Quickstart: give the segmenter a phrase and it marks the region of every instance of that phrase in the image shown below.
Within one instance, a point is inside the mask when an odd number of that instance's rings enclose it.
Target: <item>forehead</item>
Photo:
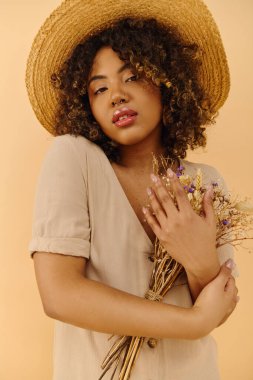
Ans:
[[[97,53],[95,56],[91,67],[90,74],[99,73],[99,74],[103,74],[103,70],[117,68],[121,66],[124,62],[119,58],[117,54],[110,46],[105,46],[107,47],[102,47]]]

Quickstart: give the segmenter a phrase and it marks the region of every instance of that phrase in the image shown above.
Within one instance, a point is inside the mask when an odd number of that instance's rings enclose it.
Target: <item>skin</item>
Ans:
[[[173,171],[169,171],[168,174],[173,191],[178,201],[179,210],[178,211],[165,187],[158,177],[152,176],[153,181],[155,185],[155,189],[149,188],[149,195],[150,201],[154,215],[149,210],[144,208],[143,210],[149,224],[165,248],[170,253],[172,257],[183,265],[186,271],[193,300],[195,300],[202,289],[208,283],[219,273],[220,265],[216,248],[216,223],[214,211],[212,204],[212,191],[206,191],[203,201],[203,208],[206,216],[201,217],[195,213],[191,206],[187,196],[179,180]]]
[[[121,147],[121,166],[130,170],[139,170],[145,168],[145,173],[150,174],[152,166],[151,163],[150,152],[161,153],[164,151],[160,143],[162,109],[160,89],[144,78],[137,79],[132,76],[137,75],[129,68],[118,74],[117,72],[124,64],[110,47],[103,47],[96,55],[91,72],[90,71],[89,79],[96,75],[104,75],[108,78],[91,81],[88,91],[90,106],[94,117],[105,134],[115,141],[119,143]],[[138,113],[137,119],[131,126],[120,128],[111,122],[115,110],[126,106]],[[120,104],[120,100],[124,100],[124,103]],[[113,102],[118,104],[113,107]]]
[[[141,177],[145,184],[152,171],[151,150],[157,154],[164,152],[160,141],[162,108],[160,88],[144,78],[137,79],[133,78],[134,72],[129,68],[119,73],[117,72],[124,64],[110,47],[102,47],[96,56],[89,77],[89,81],[94,77],[99,77],[91,81],[88,90],[90,105],[93,114],[104,133],[119,144],[121,148],[121,157],[120,170],[124,169],[126,175],[136,176]],[[145,215],[148,222],[153,231],[163,243],[173,257],[185,267],[193,301],[195,300],[203,287],[219,273],[220,266],[215,245],[216,229],[214,215],[211,205],[211,194],[206,194],[204,201],[204,208],[207,214],[205,219],[201,218],[195,214],[177,178],[173,177],[172,182],[175,193],[182,193],[182,199],[180,213],[176,209],[166,190],[162,185],[160,181],[156,182],[150,197],[150,203],[158,218],[154,218],[150,212]],[[123,99],[125,105],[139,113],[135,122],[130,126],[122,128],[117,127],[112,121],[113,112],[123,105],[118,102]],[[112,105],[117,102],[117,106]]]
[[[47,252],[36,252],[34,255],[35,273],[45,313],[50,317],[75,326],[108,334],[138,336],[160,338],[187,339],[198,339],[208,334],[231,314],[236,305],[236,291],[233,280],[229,280],[231,276],[231,269],[223,265],[218,276],[203,289],[192,308],[183,308],[172,305],[156,302],[141,298],[86,278],[85,273],[86,259]]]
[[[192,308],[184,308],[148,300],[119,290],[87,278],[85,274],[87,260],[84,258],[45,252],[37,252],[33,255],[37,281],[45,313],[52,318],[83,328],[111,334],[139,336],[159,338],[197,339],[206,335],[226,320],[235,308],[237,301],[237,289],[229,267],[225,265],[218,267],[218,274],[212,281],[204,279],[201,283],[203,277],[211,273],[206,262],[215,267],[215,258],[212,206],[207,200],[205,205],[206,219],[200,220],[193,215],[176,178],[172,182],[181,212],[176,212],[162,185],[155,182],[150,200],[153,208],[157,213],[156,219],[146,213],[147,220],[154,232],[173,253],[176,259],[185,266],[192,292],[197,298]],[[123,63],[110,47],[105,47],[98,52],[90,73],[90,78],[95,75],[103,75],[107,77],[92,82],[88,90],[91,108],[95,118],[105,133],[121,145],[121,166],[125,172],[135,175],[141,173],[143,179],[150,175],[152,167],[150,152],[162,153],[163,149],[160,144],[161,120],[161,101],[159,89],[149,82],[143,79],[136,81],[129,80],[133,73],[128,70],[118,72]],[[130,127],[118,129],[111,121],[113,113],[116,109],[122,106],[119,102],[122,98],[128,107],[138,112],[136,123]],[[200,233],[202,237],[196,241],[193,237]],[[95,95],[96,90],[102,89],[99,94]],[[203,282],[209,282],[203,289]],[[204,259],[199,257],[204,254]],[[227,265],[232,265],[230,260]]]

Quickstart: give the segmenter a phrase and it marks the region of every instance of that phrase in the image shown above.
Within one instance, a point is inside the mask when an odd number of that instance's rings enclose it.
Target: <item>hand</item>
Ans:
[[[203,204],[204,216],[199,216],[193,209],[182,185],[176,175],[171,171],[169,172],[173,174],[169,178],[171,184],[171,188],[176,198],[178,208],[176,207],[168,190],[158,176],[151,175],[155,186],[147,189],[149,196],[151,207],[155,215],[152,215],[151,210],[143,208],[147,221],[163,246],[173,258],[184,266],[185,270],[196,277],[203,278],[210,270],[210,268],[215,268],[215,276],[218,273],[220,266],[216,249],[216,223],[215,216],[212,204],[212,194],[207,191],[204,195]]]
[[[232,260],[228,260],[225,264],[223,264],[217,277],[213,280],[202,290],[195,303],[193,307],[193,311],[199,316],[197,317],[201,316],[200,321],[202,328],[209,333],[212,329],[221,325],[231,314],[235,308],[239,299],[237,296],[238,290],[235,284],[235,280],[231,274],[231,269],[225,265]]]

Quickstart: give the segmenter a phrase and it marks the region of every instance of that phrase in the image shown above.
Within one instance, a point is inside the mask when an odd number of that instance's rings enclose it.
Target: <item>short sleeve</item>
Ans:
[[[64,135],[55,137],[42,163],[41,172],[40,170],[35,193],[35,201],[33,213],[32,232],[32,236],[28,248],[31,258],[36,251],[42,251],[89,258],[90,252],[90,228],[88,207],[87,184],[87,174],[83,168],[85,165],[80,166],[79,157],[75,149],[75,145],[70,140],[68,135]]]

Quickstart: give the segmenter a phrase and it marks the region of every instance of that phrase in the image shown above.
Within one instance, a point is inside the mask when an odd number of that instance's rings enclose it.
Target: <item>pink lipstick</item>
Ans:
[[[112,121],[116,126],[120,127],[125,126],[132,124],[135,120],[138,114],[137,112],[125,106],[121,108],[114,111]]]

